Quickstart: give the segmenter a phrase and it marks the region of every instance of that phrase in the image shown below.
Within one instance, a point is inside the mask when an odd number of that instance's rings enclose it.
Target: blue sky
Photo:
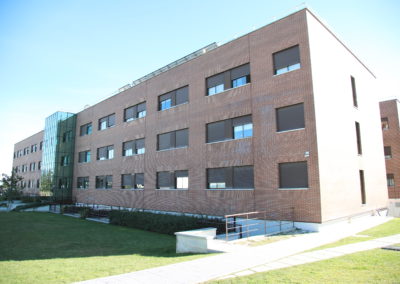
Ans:
[[[244,1],[230,0],[176,1],[74,0],[66,1],[0,0],[0,98],[2,130],[0,134],[0,173],[11,172],[13,144],[43,129],[45,118],[56,111],[79,112],[86,105],[92,105],[105,98],[124,85],[196,50],[212,42],[224,42],[249,32],[287,14],[297,8],[304,1],[284,0]],[[378,97],[384,99],[400,96],[398,85],[400,60],[400,0],[315,0],[305,2],[376,75],[380,90]]]

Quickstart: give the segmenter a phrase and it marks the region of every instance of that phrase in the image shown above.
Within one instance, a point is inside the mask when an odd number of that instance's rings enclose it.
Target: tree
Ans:
[[[21,188],[20,183],[23,179],[22,177],[18,175],[15,169],[13,169],[11,173],[11,175],[8,175],[3,173],[1,183],[2,181],[2,189],[1,196],[10,203],[15,199],[21,196],[22,190],[22,186]]]

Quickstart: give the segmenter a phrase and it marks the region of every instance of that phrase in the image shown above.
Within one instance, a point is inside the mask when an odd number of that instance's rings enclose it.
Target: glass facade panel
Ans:
[[[41,166],[41,182],[40,189],[44,195],[52,196],[55,200],[63,202],[71,201],[72,197],[72,188],[73,162],[75,142],[76,115],[72,113],[61,112],[57,112],[46,118],[45,125],[43,145],[42,151],[43,150]],[[65,133],[70,133],[67,140],[65,138]],[[59,162],[63,159],[63,163]]]

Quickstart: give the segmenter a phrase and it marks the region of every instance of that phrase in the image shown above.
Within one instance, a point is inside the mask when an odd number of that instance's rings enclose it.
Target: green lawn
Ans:
[[[12,212],[8,213],[0,213],[0,283],[66,283],[129,272],[198,258],[205,255],[176,255],[175,250],[175,237],[171,236],[93,222],[50,213],[20,212]]]
[[[212,282],[215,283],[289,283],[326,284],[351,283],[351,284],[380,283],[400,283],[400,252],[376,249],[322,261],[268,272],[254,274],[249,276],[236,278]]]
[[[340,240],[336,242],[325,245],[313,249],[309,251],[311,251],[329,248],[355,243],[388,236],[398,234],[400,234],[400,218],[396,218],[378,226],[372,228],[359,233],[357,235],[345,238]]]

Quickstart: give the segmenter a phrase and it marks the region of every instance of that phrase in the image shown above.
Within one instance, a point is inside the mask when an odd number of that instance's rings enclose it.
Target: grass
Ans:
[[[378,249],[366,251],[340,257],[313,263],[307,264],[261,273],[259,273],[248,276],[218,281],[212,283],[297,283],[318,284],[322,283],[326,284],[349,283],[355,284],[374,283],[400,283],[400,274],[399,270],[400,264],[400,252]]]
[[[0,283],[67,283],[129,272],[198,258],[205,255],[179,255],[175,253],[175,237],[128,228],[104,224],[48,213],[28,212],[0,213]]]
[[[372,228],[361,232],[354,236],[344,238],[336,242],[324,245],[313,249],[308,251],[312,251],[329,248],[355,243],[369,240],[388,236],[398,234],[400,234],[400,218],[396,218],[389,221],[385,223]]]

